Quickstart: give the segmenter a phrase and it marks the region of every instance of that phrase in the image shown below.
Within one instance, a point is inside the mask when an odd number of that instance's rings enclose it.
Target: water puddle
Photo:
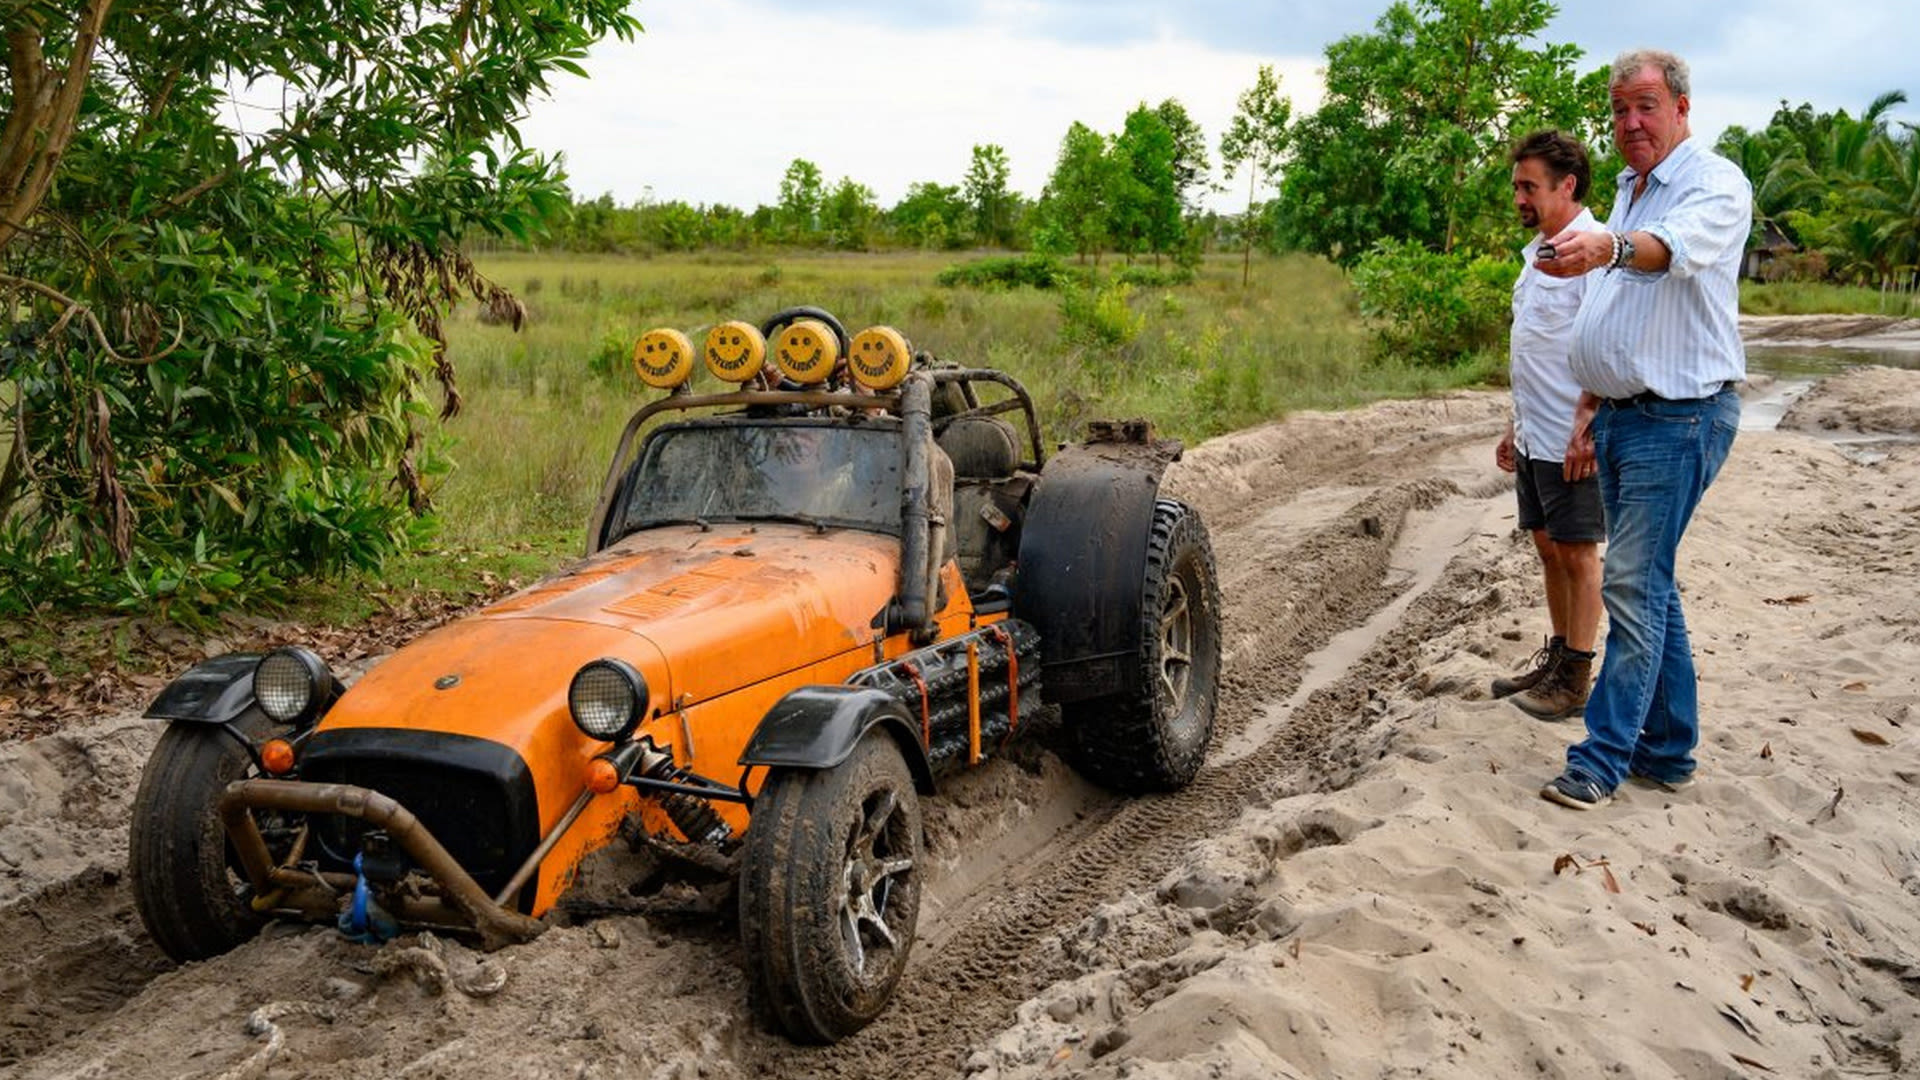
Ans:
[[[1857,366],[1871,365],[1912,369],[1920,368],[1920,353],[1891,350],[1806,346],[1781,347],[1754,344],[1747,347],[1749,376],[1764,376],[1755,390],[1742,400],[1741,431],[1774,431],[1796,400],[1821,379]],[[1810,431],[1801,433],[1830,444],[1855,461],[1870,465],[1886,458],[1889,448],[1920,441],[1912,436],[1846,431]]]

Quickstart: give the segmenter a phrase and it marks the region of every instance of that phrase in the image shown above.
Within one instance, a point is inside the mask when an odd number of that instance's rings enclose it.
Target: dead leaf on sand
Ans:
[[[1611,893],[1619,894],[1623,891],[1611,870],[1607,859],[1603,858],[1583,863],[1574,854],[1564,853],[1557,857],[1553,865],[1553,873],[1558,876],[1571,866],[1576,874],[1586,869],[1599,868],[1602,873],[1602,885],[1605,890]]]
[[[1889,740],[1874,732],[1852,727],[1851,732],[1859,741],[1868,745],[1881,746],[1889,746]]]
[[[1760,1071],[1770,1073],[1775,1072],[1770,1067],[1739,1054],[1730,1052],[1730,1056],[1737,1062],[1748,1067],[1760,1070]]]
[[[1764,760],[1770,760],[1774,757],[1771,747],[1770,742],[1763,744],[1759,754],[1760,758]]]
[[[1755,980],[1755,976],[1751,973],[1741,974],[1738,981],[1743,992],[1749,992]]]
[[[1776,606],[1788,606],[1805,604],[1813,600],[1813,594],[1803,593],[1774,598],[1763,598],[1764,603]]]
[[[1842,690],[1849,692],[1864,692],[1868,689],[1868,685],[1865,681],[1856,680],[1847,683],[1843,685]]]

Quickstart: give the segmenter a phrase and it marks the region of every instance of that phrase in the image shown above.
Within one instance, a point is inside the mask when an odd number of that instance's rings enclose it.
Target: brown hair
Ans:
[[[1532,133],[1513,146],[1510,155],[1510,163],[1517,164],[1523,160],[1538,159],[1545,165],[1556,185],[1568,175],[1575,176],[1574,199],[1583,201],[1589,188],[1591,172],[1588,153],[1583,143],[1558,131],[1547,130]]]

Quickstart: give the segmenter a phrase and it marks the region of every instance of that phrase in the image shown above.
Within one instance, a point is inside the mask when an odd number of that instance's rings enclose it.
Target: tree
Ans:
[[[1735,128],[1724,133],[1715,148],[1739,164],[1754,185],[1756,233],[1762,224],[1773,224],[1800,245],[1818,250],[1825,270],[1839,277],[1891,286],[1903,270],[1910,275],[1920,258],[1915,239],[1920,229],[1920,175],[1912,125],[1900,136],[1889,130],[1886,115],[1907,98],[1901,90],[1880,94],[1856,119],[1844,110],[1817,114],[1808,103],[1790,108],[1784,100],[1765,130],[1757,133]]]
[[[1116,179],[1122,175],[1109,151],[1109,139],[1076,120],[1064,136],[1054,172],[1041,198],[1042,223],[1035,245],[1048,249],[1076,251],[1083,260],[1090,254],[1097,256],[1110,241]]]
[[[1288,147],[1290,136],[1291,101],[1279,97],[1279,80],[1269,65],[1260,65],[1254,86],[1239,96],[1236,113],[1222,142],[1223,174],[1230,180],[1243,165],[1248,168],[1248,206],[1243,227],[1246,247],[1243,262],[1243,288],[1250,282],[1250,260],[1254,234],[1254,204],[1262,181],[1272,185]]]
[[[819,219],[824,197],[824,178],[818,167],[808,160],[796,158],[788,167],[780,184],[778,209],[779,225],[784,239],[793,242],[804,241],[812,237],[819,229]]]
[[[971,230],[968,222],[975,219],[975,207],[962,197],[958,187],[929,182],[911,184],[905,197],[887,215],[889,225],[899,239],[912,246],[930,249],[952,248],[963,245]]]
[[[1174,135],[1160,114],[1143,103],[1127,116],[1121,133],[1113,141],[1111,151],[1115,167],[1115,188],[1113,198],[1113,233],[1121,248],[1131,254],[1149,250],[1157,257],[1178,249],[1185,234],[1176,168],[1178,149]]]
[[[830,247],[843,250],[865,250],[869,245],[872,226],[880,214],[872,190],[848,177],[841,179],[823,201],[820,216],[821,229]]]
[[[1510,244],[1513,231],[1506,150],[1516,138],[1539,128],[1557,128],[1593,145],[1601,140],[1606,114],[1605,69],[1577,78],[1572,66],[1582,53],[1574,45],[1540,44],[1538,36],[1556,10],[1547,0],[1415,0],[1395,3],[1379,18],[1372,33],[1346,37],[1326,48],[1326,92],[1319,111],[1295,124],[1291,155],[1281,188],[1278,224],[1286,245],[1328,254],[1349,266],[1382,238],[1412,240],[1434,250],[1499,250]]]
[[[1173,167],[1176,194],[1185,213],[1191,216],[1200,212],[1196,194],[1207,189],[1210,168],[1205,133],[1178,100],[1169,98],[1156,107],[1156,112],[1173,137],[1175,148]]]
[[[1010,246],[1012,242],[1012,215],[1014,201],[1008,189],[1010,168],[1005,149],[995,144],[973,146],[970,164],[964,180],[965,200],[972,210],[974,242],[984,245]]]
[[[374,564],[405,541],[427,504],[427,376],[439,377],[446,416],[460,405],[439,319],[456,294],[470,293],[512,318],[518,302],[476,274],[459,245],[480,234],[528,238],[567,203],[556,162],[521,148],[514,123],[555,72],[575,72],[593,40],[638,31],[622,0],[547,0],[539,4],[424,4],[371,0],[350,7],[269,0],[9,0],[4,17],[9,46],[0,87],[0,303],[10,330],[0,356],[6,454],[0,477],[0,609],[56,601],[144,604],[216,602],[317,570]]]

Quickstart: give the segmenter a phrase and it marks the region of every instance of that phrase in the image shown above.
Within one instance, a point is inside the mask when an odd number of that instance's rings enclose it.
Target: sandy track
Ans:
[[[1208,766],[1188,791],[1120,801],[1081,782],[1041,742],[948,786],[927,808],[933,873],[915,959],[893,1007],[870,1029],[834,1048],[801,1049],[757,1031],[745,1016],[734,928],[726,921],[614,916],[555,928],[534,942],[483,957],[453,943],[353,947],[329,931],[285,926],[217,960],[171,969],[143,938],[123,884],[125,805],[152,732],[129,717],[0,752],[0,1067],[22,1076],[946,1077],[960,1075],[1331,1075],[1370,1058],[1367,1038],[1325,1035],[1351,1004],[1294,1003],[1293,1034],[1269,1031],[1273,1017],[1215,986],[1223,971],[1297,967],[1301,941],[1360,941],[1368,958],[1410,955],[1428,921],[1373,913],[1362,928],[1276,898],[1274,881],[1296,865],[1337,880],[1409,795],[1377,796],[1384,770],[1444,765],[1457,748],[1426,733],[1503,708],[1475,688],[1529,650],[1538,599],[1530,553],[1512,531],[1511,497],[1489,467],[1505,397],[1469,393],[1330,416],[1305,415],[1194,448],[1168,484],[1207,514],[1227,600],[1227,654],[1218,732]],[[1802,524],[1857,565],[1901,566],[1912,536],[1884,494],[1857,511],[1843,537]],[[1498,871],[1417,871],[1397,902],[1415,907],[1428,891],[1506,906]],[[1444,989],[1422,983],[1385,1014],[1424,1030],[1446,1011]],[[1862,1023],[1848,1061],[1899,1060],[1898,1041]],[[1538,800],[1472,826],[1499,850],[1506,816],[1540,816]],[[1528,1033],[1497,1043],[1504,1063],[1526,1062]],[[1471,790],[1514,783],[1457,777]],[[1745,893],[1708,897],[1740,911]],[[1547,1075],[1590,1075],[1534,1062]],[[617,858],[595,872],[617,883]],[[1515,737],[1554,739],[1520,724]]]
[[[154,732],[131,718],[0,750],[3,763],[40,794],[0,829],[23,853],[0,911],[0,1062],[30,1076],[138,1069],[211,1076],[252,1062],[257,1047],[242,1029],[248,1011],[271,1002],[332,1003],[334,1023],[311,1011],[281,1020],[280,1067],[311,1076],[452,1068],[524,1075],[594,1071],[618,1060],[699,1063],[704,1074],[953,1076],[976,1040],[1006,1022],[1015,1006],[1073,968],[1071,933],[1101,906],[1176,868],[1187,847],[1258,803],[1320,784],[1367,713],[1352,708],[1356,687],[1335,684],[1301,708],[1275,737],[1205,773],[1189,791],[1155,799],[1119,801],[1079,781],[1051,753],[1035,749],[956,784],[929,807],[932,853],[939,868],[910,978],[887,1016],[845,1046],[806,1052],[760,1034],[738,1014],[742,994],[730,925],[624,916],[561,930],[499,956],[510,984],[485,1005],[485,1031],[449,1031],[461,994],[434,996],[370,971],[369,951],[344,945],[327,932],[287,928],[218,960],[172,970],[140,933],[122,877],[127,796]],[[1486,487],[1480,461],[1505,407],[1493,394],[1385,404],[1359,416],[1307,416],[1197,448],[1177,470],[1170,487],[1207,513],[1227,597],[1227,652],[1219,738],[1229,740],[1257,726],[1264,708],[1297,690],[1306,657],[1403,594],[1389,561],[1410,513],[1463,497],[1460,481]],[[1144,956],[1177,940],[1171,928],[1162,941],[1100,942]],[[333,1029],[350,1021],[364,1030],[344,1042]]]

